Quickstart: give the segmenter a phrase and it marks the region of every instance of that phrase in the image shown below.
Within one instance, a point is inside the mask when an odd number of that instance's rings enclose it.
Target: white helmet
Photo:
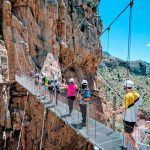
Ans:
[[[82,80],[82,83],[80,84],[88,84],[87,80]]]
[[[125,86],[123,87],[132,88],[134,87],[134,85],[133,81],[129,80],[126,80],[123,85]]]
[[[58,79],[56,75],[54,78],[54,81],[57,81]]]
[[[37,77],[41,74],[38,73],[36,73],[35,77]]]
[[[72,78],[70,78],[69,81],[70,83],[74,83],[74,79]]]
[[[47,75],[44,71],[42,74],[43,77],[46,77]]]

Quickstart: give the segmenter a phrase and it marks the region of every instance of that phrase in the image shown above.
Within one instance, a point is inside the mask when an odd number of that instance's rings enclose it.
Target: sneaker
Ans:
[[[81,129],[83,127],[86,127],[86,123],[82,122],[80,125]]]
[[[39,97],[43,100],[44,98],[45,100],[45,96],[44,96]]]
[[[123,146],[120,146],[121,150],[127,150],[127,147]]]
[[[40,94],[38,92],[37,97],[40,97]]]
[[[71,114],[66,115],[69,117],[73,115]]]
[[[60,116],[63,118],[64,118],[72,116],[71,114],[66,114],[64,115]]]

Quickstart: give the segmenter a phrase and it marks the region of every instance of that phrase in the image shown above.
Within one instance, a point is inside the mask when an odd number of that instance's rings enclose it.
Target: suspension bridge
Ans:
[[[121,150],[120,146],[124,144],[124,141],[123,134],[113,130],[100,122],[100,121],[96,119],[96,112],[94,117],[89,114],[90,110],[92,110],[93,105],[96,105],[96,107],[99,107],[98,104],[86,104],[88,105],[87,116],[87,123],[86,127],[81,128],[77,128],[79,127],[74,125],[80,125],[81,115],[81,114],[78,107],[79,103],[75,101],[76,108],[73,109],[73,113],[72,116],[64,117],[65,115],[69,113],[67,102],[67,97],[61,94],[59,94],[57,100],[57,105],[56,102],[56,89],[53,95],[49,94],[44,95],[46,96],[41,96],[43,89],[41,84],[38,90],[37,89],[35,83],[34,85],[34,80],[33,78],[28,76],[26,72],[24,72],[21,65],[19,61],[19,59],[18,50],[16,46],[15,49],[16,61],[18,65],[20,70],[18,74],[16,72],[15,79],[17,83],[18,83],[27,90],[27,98],[29,94],[29,93],[35,96],[39,102],[44,103],[42,104],[46,107],[43,113],[43,117],[41,137],[40,144],[40,150],[42,149],[44,132],[45,115],[46,111],[51,111],[54,113],[66,123],[64,124],[70,125],[71,128],[81,135],[87,140],[93,144],[95,149],[98,150]],[[124,8],[110,24],[105,30],[104,29],[101,35],[103,35],[107,30],[108,32],[108,46],[107,51],[109,51],[109,33],[110,29],[112,26],[123,13],[130,7],[129,24],[128,49],[128,53],[127,60],[130,65],[130,60],[131,38],[131,30],[132,14],[133,0],[131,0],[129,4]],[[23,58],[25,61],[26,65],[31,72],[33,70],[32,69],[28,63],[25,56],[24,52],[22,50]],[[139,142],[139,147],[143,150],[147,150],[150,148],[146,145],[143,145],[143,144]],[[77,59],[76,57],[71,63],[61,70],[62,72],[68,69]],[[25,101],[24,112],[21,126],[23,126],[24,122],[24,117],[26,112],[26,108],[27,100]],[[17,150],[19,150],[21,142],[21,131],[20,133],[18,143]],[[80,25],[84,22],[86,18],[83,18],[83,19],[79,25],[78,24],[77,30],[79,30]],[[112,89],[113,89],[107,81],[102,77],[103,81]],[[115,91],[116,98],[121,99],[116,92]],[[129,73],[127,69],[127,79],[129,79]],[[62,48],[61,50],[57,56],[58,57],[61,53],[63,50]],[[129,145],[128,149],[132,149],[131,145]],[[14,39],[14,44],[15,46],[16,42]],[[58,2],[55,0],[57,6]],[[20,40],[20,44],[25,44],[21,42]],[[102,76],[99,74],[98,72],[98,76]],[[34,66],[36,67],[35,63]]]

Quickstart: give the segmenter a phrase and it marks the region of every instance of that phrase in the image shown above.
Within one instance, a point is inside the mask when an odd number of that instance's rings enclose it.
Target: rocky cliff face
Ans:
[[[101,32],[101,23],[99,18],[96,12],[96,7],[98,4],[97,0],[93,1],[89,1],[75,0],[72,1],[68,0],[63,1],[61,0],[56,1],[46,0],[48,1],[40,0],[35,1],[33,0],[17,0],[15,1],[5,1],[3,4],[3,29],[4,39],[8,53],[9,57],[10,73],[10,79],[14,79],[14,74],[16,69],[23,72],[34,70],[41,70],[47,72],[48,75],[51,76],[57,75],[60,79],[62,76],[66,78],[72,77],[76,77],[77,81],[81,81],[85,76],[89,80],[91,88],[93,88],[97,66],[101,59],[101,46],[99,40],[99,36]],[[18,56],[20,62],[14,62],[14,61]],[[18,63],[15,69],[14,67],[14,63]],[[25,53],[26,61],[23,55]]]
[[[97,66],[101,60],[101,46],[99,40],[99,36],[101,32],[101,23],[96,11],[96,7],[98,4],[98,0],[31,0],[3,0],[0,10],[2,18],[2,28],[0,31],[6,47],[8,56],[9,72],[9,80],[15,80],[15,74],[22,75],[28,75],[32,72],[43,71],[47,73],[51,77],[56,76],[60,79],[74,77],[79,82],[86,77],[89,82],[90,88],[93,89],[95,84],[95,77]],[[52,113],[47,111],[46,118],[44,141],[44,149],[93,149],[92,145],[73,131],[69,126],[67,126]],[[22,137],[21,141],[22,145],[22,149],[38,149],[39,147],[42,121],[42,116],[44,108],[42,104],[38,103],[34,97],[30,95],[28,99],[26,121],[23,127]],[[8,125],[6,128],[8,131],[7,138],[8,143],[7,144],[10,149],[15,149],[17,145],[18,136],[21,126],[21,122],[25,99],[26,101],[26,91],[16,84],[15,84],[10,87],[10,98],[6,98],[9,105],[11,120],[9,117]],[[99,119],[104,121],[103,110],[102,105],[96,112]],[[98,104],[102,103],[99,99]],[[5,111],[4,116],[7,110],[6,108]]]
[[[129,68],[128,62],[120,59],[116,57],[112,56],[111,55],[106,53],[105,51],[103,54],[103,58],[104,58],[102,62],[102,66],[107,65],[108,62],[108,65],[110,68],[123,67],[127,69],[128,67],[130,71],[130,72],[136,75],[150,76],[150,63],[145,62],[141,60],[132,61],[130,62],[130,66]]]
[[[7,50],[6,50],[4,42],[1,40],[0,41],[0,82],[8,80],[8,63],[7,58],[8,60],[7,55]]]

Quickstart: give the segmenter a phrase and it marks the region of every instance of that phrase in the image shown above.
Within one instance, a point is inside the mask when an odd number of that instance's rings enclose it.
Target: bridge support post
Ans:
[[[54,97],[55,100],[54,104],[55,102],[55,107],[57,110],[57,97],[56,93],[57,95],[56,91],[56,87],[55,86],[54,93],[54,94],[55,99]]]
[[[45,121],[47,110],[46,112],[46,107],[44,107],[43,117],[42,124],[41,134],[40,145],[40,150],[42,150],[43,141],[44,133]]]
[[[113,114],[112,119],[112,128],[114,132],[115,130],[115,114]],[[113,111],[117,110],[116,109],[116,97],[114,95],[113,100]]]

